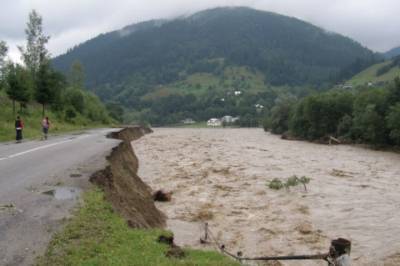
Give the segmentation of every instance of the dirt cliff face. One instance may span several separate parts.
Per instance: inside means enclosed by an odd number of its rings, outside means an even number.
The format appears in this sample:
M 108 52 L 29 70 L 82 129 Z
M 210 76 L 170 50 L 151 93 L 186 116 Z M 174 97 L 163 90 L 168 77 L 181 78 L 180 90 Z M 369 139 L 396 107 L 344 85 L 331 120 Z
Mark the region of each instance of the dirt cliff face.
M 130 142 L 136 140 L 148 133 L 152 132 L 150 128 L 136 127 L 129 127 L 117 132 L 112 132 L 109 137 L 123 140 L 120 144 L 112 150 L 111 154 L 107 158 L 109 164 L 105 169 L 98 172 L 93 175 L 90 180 L 104 189 L 107 198 L 112 204 L 116 211 L 120 213 L 128 222 L 131 227 L 140 228 L 164 227 L 165 223 L 165 217 L 155 206 L 152 197 L 150 187 L 143 182 L 137 174 L 138 168 L 138 161 Z

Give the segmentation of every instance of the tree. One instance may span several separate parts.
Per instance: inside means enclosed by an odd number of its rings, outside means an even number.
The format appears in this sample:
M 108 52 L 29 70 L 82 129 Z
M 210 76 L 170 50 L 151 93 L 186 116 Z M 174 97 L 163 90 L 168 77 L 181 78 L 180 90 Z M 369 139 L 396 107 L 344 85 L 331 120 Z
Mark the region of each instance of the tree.
M 83 91 L 74 87 L 66 90 L 64 97 L 67 104 L 71 106 L 77 111 L 81 114 L 83 114 L 85 109 L 85 97 Z
M 0 68 L 2 68 L 3 67 L 5 62 L 4 60 L 8 50 L 8 48 L 5 42 L 4 41 L 0 41 Z
M 390 131 L 389 135 L 390 135 L 391 140 L 393 140 L 396 145 L 400 145 L 400 103 L 397 103 L 397 104 L 391 107 L 388 115 L 386 119 L 387 125 Z
M 120 104 L 112 102 L 108 103 L 107 103 L 106 107 L 111 117 L 115 119 L 115 120 L 119 122 L 123 122 L 124 110 L 121 106 Z
M 24 103 L 25 105 L 29 101 L 31 97 L 32 85 L 30 73 L 20 65 L 15 65 L 11 62 L 7 67 L 7 87 L 6 91 L 8 96 L 13 102 L 13 112 L 15 116 L 15 103 L 16 101 L 20 103 L 21 110 Z
M 47 104 L 55 103 L 60 100 L 61 91 L 65 84 L 64 76 L 58 72 L 52 69 L 49 62 L 44 62 L 46 63 L 41 64 L 37 73 L 35 81 L 36 85 L 35 96 L 35 100 L 41 104 L 42 104 L 42 113 L 44 117 L 45 112 L 45 108 Z
M 33 77 L 36 78 L 36 74 L 39 70 L 40 66 L 46 62 L 49 58 L 49 54 L 45 46 L 48 41 L 50 37 L 43 34 L 42 17 L 33 9 L 29 15 L 29 20 L 25 32 L 27 40 L 27 44 L 25 48 L 20 46 L 19 49 L 22 55 L 21 58 L 30 72 L 31 72 Z
M 4 80 L 5 78 L 4 67 L 5 61 L 5 57 L 7 53 L 8 49 L 8 48 L 5 42 L 4 41 L 0 41 L 0 90 L 2 89 Z
M 372 89 L 360 93 L 356 98 L 354 102 L 353 123 L 351 133 L 353 138 L 357 140 L 375 145 L 386 144 L 388 139 L 388 129 L 386 128 L 385 119 L 386 113 L 388 108 L 387 103 L 388 91 L 383 89 Z
M 389 106 L 395 105 L 396 103 L 400 102 L 400 78 L 398 77 L 396 77 L 393 84 L 392 83 L 389 89 L 389 94 L 387 98 L 388 101 L 387 104 Z
M 76 60 L 76 62 L 75 60 L 71 66 L 71 68 L 68 77 L 68 81 L 71 86 L 77 89 L 84 89 L 85 77 L 84 69 L 80 61 Z
M 271 110 L 271 112 L 267 121 L 266 121 L 268 125 L 264 125 L 270 129 L 272 133 L 276 134 L 280 134 L 284 133 L 288 131 L 290 114 L 296 101 L 296 98 L 291 96 L 287 96 L 285 97 L 281 97 L 276 100 L 275 105 Z
M 352 114 L 353 104 L 353 97 L 350 92 L 333 91 L 326 93 L 311 95 L 301 100 L 295 109 L 293 116 L 291 117 L 290 126 L 291 131 L 294 135 L 311 140 L 321 139 L 327 136 L 332 136 L 337 134 L 339 124 L 344 116 Z
M 358 113 L 354 118 L 353 123 L 354 127 L 359 133 L 358 138 L 364 142 L 369 143 L 374 145 L 385 144 L 387 140 L 386 134 L 385 121 L 381 115 L 379 115 L 374 104 L 368 104 L 363 113 Z

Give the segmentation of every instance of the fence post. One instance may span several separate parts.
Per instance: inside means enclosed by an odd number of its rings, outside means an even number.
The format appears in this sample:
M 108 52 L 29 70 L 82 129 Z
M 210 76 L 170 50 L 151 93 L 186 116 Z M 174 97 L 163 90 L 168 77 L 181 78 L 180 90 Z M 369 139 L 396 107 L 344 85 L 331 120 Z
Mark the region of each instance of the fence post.
M 330 253 L 329 251 L 330 256 L 333 260 L 333 265 L 338 266 L 350 266 L 351 262 L 350 256 L 351 248 L 351 243 L 349 240 L 342 238 L 337 239 L 331 241 Z

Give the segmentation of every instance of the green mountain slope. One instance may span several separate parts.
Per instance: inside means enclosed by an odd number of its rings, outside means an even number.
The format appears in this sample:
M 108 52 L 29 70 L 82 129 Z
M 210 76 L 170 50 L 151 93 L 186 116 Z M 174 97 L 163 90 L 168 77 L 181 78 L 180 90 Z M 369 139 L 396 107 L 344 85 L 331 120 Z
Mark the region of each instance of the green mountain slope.
M 383 83 L 387 83 L 392 82 L 395 78 L 400 76 L 400 56 L 391 60 L 387 61 L 373 65 L 357 74 L 348 81 L 348 83 L 354 86 L 366 85 L 369 83 L 378 84 Z
M 375 54 L 348 38 L 333 33 L 329 33 L 308 23 L 292 18 L 272 13 L 243 8 L 218 8 L 201 12 L 189 17 L 166 21 L 152 21 L 129 26 L 121 30 L 102 35 L 74 48 L 64 55 L 54 59 L 54 64 L 59 70 L 67 71 L 72 62 L 77 59 L 82 62 L 86 70 L 89 87 L 94 88 L 102 98 L 110 98 L 124 90 L 135 90 L 137 95 L 147 93 L 154 85 L 174 83 L 198 72 L 212 73 L 218 76 L 226 66 L 247 66 L 262 73 L 267 84 L 276 85 L 301 85 L 312 84 L 316 85 L 335 80 L 339 77 L 353 74 L 375 61 Z
M 318 89 L 325 88 L 339 80 L 345 80 L 378 61 L 379 56 L 351 39 L 332 33 L 300 20 L 282 15 L 240 7 L 241 8 L 219 8 L 203 11 L 187 17 L 170 20 L 155 20 L 128 26 L 120 30 L 101 35 L 78 46 L 53 60 L 54 66 L 62 71 L 67 72 L 73 62 L 78 59 L 85 67 L 88 87 L 104 100 L 121 104 L 133 112 L 125 118 L 127 122 L 146 120 L 156 126 L 175 123 L 187 117 L 200 120 L 227 115 L 246 117 L 261 117 L 263 111 L 254 107 L 262 105 L 266 111 L 283 91 L 303 95 L 311 88 Z M 234 91 L 240 91 L 241 95 L 234 95 Z

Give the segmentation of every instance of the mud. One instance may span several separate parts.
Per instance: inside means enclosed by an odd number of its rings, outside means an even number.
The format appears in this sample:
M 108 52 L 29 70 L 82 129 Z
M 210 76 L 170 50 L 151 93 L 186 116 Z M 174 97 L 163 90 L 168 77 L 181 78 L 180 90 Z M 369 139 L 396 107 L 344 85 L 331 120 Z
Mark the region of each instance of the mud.
M 115 210 L 123 216 L 131 227 L 138 228 L 144 228 L 163 227 L 165 224 L 165 216 L 155 207 L 150 188 L 141 180 L 137 174 L 138 168 L 138 161 L 130 142 L 136 140 L 152 130 L 139 127 L 130 127 L 117 132 L 111 133 L 109 137 L 121 139 L 122 141 L 118 146 L 113 149 L 111 153 L 107 158 L 109 165 L 104 169 L 91 176 L 90 181 L 99 185 L 104 189 L 107 198 L 111 203 Z
M 242 251 L 245 256 L 327 253 L 331 239 L 343 237 L 351 240 L 353 265 L 399 265 L 400 239 L 399 187 L 400 183 L 400 154 L 369 150 L 352 146 L 328 146 L 296 141 L 286 141 L 257 129 L 156 129 L 154 133 L 134 142 L 135 150 L 139 156 L 140 164 L 139 174 L 154 191 L 161 189 L 173 192 L 172 202 L 159 202 L 156 206 L 168 216 L 167 225 L 173 231 L 177 245 L 202 248 L 199 240 L 203 233 L 204 222 L 208 222 L 211 230 L 217 239 L 233 252 Z M 268 188 L 267 183 L 275 178 L 286 179 L 293 175 L 311 177 L 306 192 L 302 186 L 276 191 Z M 327 265 L 323 262 L 286 262 L 282 265 Z

